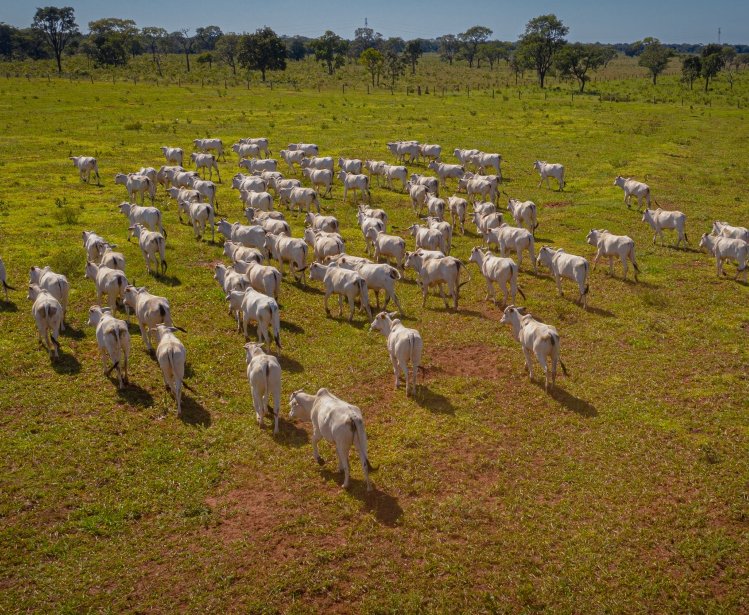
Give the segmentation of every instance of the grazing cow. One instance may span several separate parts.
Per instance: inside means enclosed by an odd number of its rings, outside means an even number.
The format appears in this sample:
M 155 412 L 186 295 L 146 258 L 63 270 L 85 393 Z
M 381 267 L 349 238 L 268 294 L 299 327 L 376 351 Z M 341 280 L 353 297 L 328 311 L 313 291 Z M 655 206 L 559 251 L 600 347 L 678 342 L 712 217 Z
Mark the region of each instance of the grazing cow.
M 242 262 L 255 262 L 261 265 L 264 261 L 265 257 L 261 251 L 255 248 L 249 248 L 239 243 L 228 240 L 224 241 L 224 254 L 231 259 L 233 263 Z
M 136 224 L 128 228 L 137 239 L 147 267 L 147 273 L 151 273 L 150 264 L 153 259 L 157 274 L 160 266 L 162 275 L 166 273 L 167 267 L 167 263 L 165 257 L 165 251 L 166 241 L 164 237 L 161 233 L 146 230 L 141 224 Z
M 245 276 L 251 288 L 277 300 L 280 292 L 282 277 L 281 273 L 277 268 L 254 261 L 238 261 L 233 264 L 234 271 Z
M 451 215 L 453 228 L 456 224 L 456 220 L 459 223 L 461 235 L 465 235 L 465 222 L 467 207 L 468 205 L 466 200 L 460 197 L 454 195 L 449 197 L 448 198 L 447 204 Z
M 326 314 L 330 315 L 328 303 L 331 294 L 337 294 L 339 299 L 339 316 L 343 315 L 343 297 L 347 298 L 350 310 L 349 322 L 352 322 L 355 310 L 355 300 L 359 298 L 363 309 L 371 320 L 372 316 L 368 298 L 368 287 L 363 277 L 354 271 L 332 266 L 326 266 L 319 263 L 311 263 L 310 268 L 310 280 L 322 281 L 325 288 L 324 303 Z
M 656 237 L 660 236 L 663 244 L 663 229 L 675 229 L 677 233 L 677 241 L 675 245 L 678 248 L 681 241 L 689 243 L 685 230 L 686 215 L 679 211 L 666 211 L 659 208 L 655 210 L 645 209 L 643 213 L 642 221 L 648 223 L 654 231 L 653 244 L 656 242 Z
M 731 238 L 740 239 L 749 243 L 749 229 L 742 227 L 732 226 L 723 221 L 714 221 L 712 229 L 713 234 Z
M 114 179 L 115 184 L 125 185 L 129 198 L 129 202 L 133 203 L 137 203 L 137 194 L 141 194 L 141 204 L 144 204 L 145 193 L 148 192 L 150 200 L 153 204 L 155 197 L 155 185 L 148 176 L 134 173 L 127 174 L 117 173 Z
M 399 180 L 402 186 L 401 191 L 402 192 L 406 191 L 406 186 L 408 182 L 408 172 L 406 166 L 389 165 L 384 166 L 384 174 L 386 181 L 387 187 L 392 190 L 394 189 L 393 184 L 393 180 Z
M 545 391 L 550 391 L 555 386 L 557 363 L 561 364 L 563 372 L 567 375 L 566 367 L 560 358 L 560 337 L 555 327 L 542 323 L 535 319 L 521 307 L 509 306 L 505 309 L 500 324 L 510 324 L 513 336 L 521 345 L 524 353 L 526 365 L 531 381 L 533 380 L 532 358 L 534 353 L 544 371 L 545 379 Z M 551 388 L 549 381 L 549 371 L 551 371 Z
M 0 283 L 2 284 L 5 295 L 5 301 L 8 302 L 8 290 L 17 290 L 13 287 L 7 284 L 7 275 L 5 265 L 1 257 L 0 259 Z
M 314 256 L 314 260 L 318 262 L 323 262 L 332 257 L 345 252 L 345 246 L 342 237 L 337 233 L 331 233 L 324 231 L 316 230 L 308 226 L 304 232 L 304 240 L 309 246 L 313 248 Z
M 173 325 L 168 299 L 147 292 L 145 287 L 128 286 L 124 293 L 124 302 L 128 308 L 134 312 L 137 319 L 144 344 L 149 353 L 154 352 L 149 337 L 155 330 L 156 326 L 162 324 L 172 327 Z
M 433 258 L 425 259 L 417 253 L 408 253 L 404 266 L 412 268 L 417 272 L 423 296 L 422 307 L 425 307 L 429 288 L 436 285 L 445 304 L 445 307 L 449 309 L 449 304 L 444 293 L 443 284 L 447 284 L 449 293 L 453 299 L 453 309 L 458 310 L 459 289 L 470 281 L 470 274 L 466 271 L 468 278 L 465 282 L 459 283 L 460 271 L 466 267 L 459 259 L 448 256 L 441 258 Z
M 375 295 L 377 309 L 380 309 L 379 291 L 383 289 L 385 296 L 383 308 L 384 310 L 392 298 L 400 314 L 404 313 L 395 290 L 395 282 L 401 279 L 401 275 L 397 269 L 387 264 L 371 263 L 363 259 L 345 254 L 342 254 L 333 259 L 329 259 L 331 266 L 336 266 L 355 271 L 360 274 L 367 284 L 368 290 L 372 290 Z
M 194 147 L 201 152 L 208 152 L 212 151 L 215 152 L 216 157 L 223 157 L 223 160 L 226 161 L 222 140 L 217 138 L 207 138 L 203 139 L 197 139 L 193 140 Z
M 326 169 L 303 168 L 302 171 L 303 176 L 310 180 L 310 182 L 314 190 L 324 189 L 323 197 L 331 195 L 333 182 L 333 171 Z
M 586 258 L 566 253 L 563 249 L 554 249 L 545 245 L 538 251 L 537 264 L 543 264 L 549 269 L 555 279 L 559 295 L 563 297 L 562 278 L 568 278 L 578 284 L 579 294 L 578 300 L 587 310 L 587 299 L 589 292 L 589 286 L 587 281 L 589 269 L 589 264 Z
M 709 235 L 705 232 L 700 241 L 699 246 L 706 249 L 715 256 L 718 276 L 723 272 L 723 261 L 728 260 L 736 262 L 738 267 L 737 273 L 734 279 L 738 278 L 740 274 L 743 274 L 743 281 L 747 282 L 747 261 L 749 258 L 749 243 L 743 240 L 722 236 Z
M 100 178 L 98 170 L 98 166 L 96 158 L 87 156 L 73 156 L 68 158 L 73 161 L 74 165 L 79 171 L 80 180 L 90 184 L 90 177 L 92 172 L 94 173 L 97 181 L 97 185 L 100 185 Z
M 496 182 L 481 176 L 470 176 L 466 174 L 459 181 L 458 186 L 459 190 L 465 190 L 469 201 L 473 201 L 475 204 L 476 199 L 480 197 L 493 203 L 496 202 L 497 197 L 496 186 Z
M 423 161 L 429 160 L 432 162 L 437 162 L 440 160 L 442 148 L 439 144 L 419 144 L 419 153 Z
M 495 282 L 502 291 L 503 295 L 503 304 L 508 305 L 508 287 L 512 304 L 516 302 L 516 293 L 519 291 L 525 300 L 524 292 L 517 285 L 518 267 L 511 258 L 498 257 L 493 255 L 489 251 L 485 251 L 478 247 L 473 247 L 469 262 L 475 262 L 478 266 L 487 283 L 487 293 L 485 300 L 492 299 L 496 306 L 497 299 L 494 287 Z
M 267 233 L 263 227 L 259 225 L 253 225 L 249 226 L 236 222 L 232 224 L 223 219 L 218 222 L 217 227 L 218 232 L 229 240 L 247 247 L 263 250 L 266 248 L 267 238 Z
M 374 249 L 374 261 L 378 263 L 383 256 L 388 264 L 390 258 L 394 259 L 397 268 L 402 271 L 406 250 L 406 242 L 401 236 L 389 235 L 381 231 L 378 231 L 373 241 Z
M 386 228 L 385 223 L 379 218 L 367 216 L 361 208 L 357 215 L 357 220 L 365 240 L 365 250 L 367 254 L 370 254 L 370 250 L 374 248 L 374 240 L 379 232 L 385 232 Z
M 56 273 L 48 266 L 41 268 L 35 266 L 30 268 L 30 274 L 29 285 L 38 285 L 40 289 L 48 291 L 60 304 L 62 308 L 60 324 L 60 330 L 65 332 L 65 326 L 64 322 L 66 318 L 70 286 L 66 276 Z
M 261 138 L 243 138 L 239 140 L 240 143 L 247 144 L 256 145 L 261 152 L 265 154 L 266 160 L 272 153 L 269 147 L 269 139 L 263 137 Z
M 209 203 L 205 203 L 186 201 L 179 201 L 178 206 L 179 217 L 181 222 L 181 213 L 185 212 L 193 228 L 196 239 L 201 239 L 205 233 L 206 225 L 210 225 L 212 234 L 211 241 L 215 242 L 215 210 Z
M 634 270 L 634 280 L 638 281 L 639 268 L 635 259 L 635 245 L 633 240 L 627 236 L 619 236 L 611 234 L 608 230 L 591 230 L 588 234 L 586 238 L 587 243 L 597 248 L 597 252 L 593 262 L 592 268 L 594 271 L 601 256 L 608 257 L 610 268 L 610 275 L 613 275 L 613 261 L 615 256 L 619 257 L 622 263 L 624 280 L 627 276 L 628 266 L 627 260 L 631 260 Z
M 360 194 L 360 199 L 366 198 L 371 204 L 371 196 L 369 188 L 369 177 L 363 174 L 356 174 L 348 173 L 342 170 L 338 173 L 338 177 L 343 184 L 344 189 L 343 194 L 343 201 L 346 203 L 348 191 L 352 191 L 355 198 L 357 189 Z
M 39 341 L 47 349 L 51 356 L 58 358 L 60 345 L 58 341 L 63 319 L 63 307 L 59 300 L 47 290 L 34 283 L 28 286 L 29 291 L 27 298 L 32 301 L 32 312 L 37 328 Z
M 465 170 L 463 166 L 432 161 L 428 164 L 428 168 L 435 171 L 441 182 L 443 187 L 447 187 L 446 179 L 453 178 L 459 180 L 463 177 Z
M 116 368 L 118 376 L 118 385 L 121 390 L 128 381 L 128 362 L 131 343 L 128 327 L 125 321 L 115 318 L 109 310 L 96 305 L 89 308 L 89 319 L 87 324 L 95 327 L 97 343 L 102 361 L 104 373 L 107 377 Z M 107 355 L 112 363 L 108 368 Z
M 361 174 L 362 170 L 362 161 L 358 159 L 347 159 L 342 157 L 338 159 L 339 169 L 348 173 L 357 174 Z
M 451 248 L 453 233 L 452 225 L 440 218 L 428 216 L 426 220 L 428 228 L 439 231 L 443 235 L 445 250 L 444 249 L 445 254 L 449 255 L 451 251 Z
M 163 146 L 159 149 L 161 149 L 167 163 L 172 163 L 181 167 L 183 163 L 184 152 L 182 148 Z
M 161 324 L 156 327 L 157 342 L 156 357 L 163 375 L 165 386 L 174 396 L 177 406 L 177 417 L 180 418 L 182 413 L 181 400 L 186 362 L 186 350 L 183 344 L 173 333 L 178 329 Z
M 414 224 L 407 229 L 411 235 L 415 238 L 415 244 L 417 249 L 422 248 L 429 250 L 438 250 L 446 254 L 447 250 L 445 243 L 445 239 L 442 233 L 438 230 L 416 224 Z
M 537 217 L 537 206 L 531 201 L 522 202 L 517 199 L 510 198 L 508 202 L 508 210 L 518 226 L 527 228 L 535 236 L 535 230 L 538 226 Z
M 399 319 L 395 318 L 396 313 L 388 313 L 383 311 L 378 314 L 371 324 L 370 331 L 378 331 L 387 338 L 387 346 L 395 376 L 395 389 L 397 390 L 401 373 L 405 374 L 406 384 L 406 393 L 416 395 L 417 375 L 420 364 L 423 345 L 423 341 L 418 331 L 414 329 L 406 328 Z M 410 376 L 408 366 L 410 362 L 412 367 Z
M 240 308 L 243 319 L 243 329 L 245 338 L 248 338 L 248 326 L 251 320 L 257 323 L 258 343 L 266 343 L 270 348 L 272 330 L 272 338 L 279 350 L 281 349 L 280 334 L 280 309 L 275 299 L 251 288 L 244 289 Z
M 435 177 L 413 173 L 409 179 L 411 183 L 425 186 L 428 192 L 435 196 L 439 196 L 439 179 Z
M 535 241 L 532 233 L 525 228 L 512 227 L 506 224 L 503 224 L 498 227 L 490 230 L 485 236 L 485 242 L 489 245 L 493 244 L 499 246 L 500 254 L 504 257 L 507 249 L 515 251 L 518 258 L 518 267 L 522 267 L 523 255 L 523 251 L 528 250 L 530 259 L 535 274 L 537 271 L 537 267 L 535 253 Z
M 293 277 L 304 285 L 306 285 L 305 274 L 307 267 L 306 262 L 308 250 L 307 246 L 303 239 L 268 234 L 266 238 L 269 251 L 272 256 L 279 264 L 279 269 L 282 276 L 284 262 L 288 262 L 290 271 Z M 302 274 L 299 278 L 297 274 Z
M 127 217 L 131 226 L 138 224 L 148 227 L 152 231 L 159 231 L 165 238 L 167 234 L 163 226 L 161 211 L 155 207 L 144 207 L 124 202 L 119 205 L 120 212 Z M 132 234 L 132 233 L 128 233 L 128 242 Z
M 264 352 L 261 344 L 247 343 L 244 347 L 246 352 L 247 376 L 252 394 L 258 425 L 262 428 L 265 414 L 268 407 L 271 394 L 273 397 L 274 434 L 279 434 L 279 422 L 281 387 L 281 367 L 277 358 Z
M 103 295 L 107 294 L 109 307 L 113 314 L 116 309 L 116 302 L 119 297 L 124 303 L 124 293 L 125 289 L 129 284 L 125 274 L 121 271 L 114 269 L 88 261 L 85 270 L 85 277 L 94 281 L 97 294 L 97 304 L 103 305 Z
M 318 443 L 322 438 L 335 445 L 338 458 L 338 470 L 344 472 L 343 488 L 348 488 L 350 481 L 350 468 L 348 458 L 352 443 L 356 446 L 362 466 L 367 492 L 372 490 L 369 478 L 369 472 L 372 468 L 367 456 L 367 439 L 364 423 L 360 409 L 336 397 L 327 388 L 320 388 L 315 395 L 306 394 L 302 389 L 292 393 L 290 399 L 290 418 L 297 418 L 302 421 L 312 423 L 313 431 L 311 440 L 314 459 L 321 465 L 325 464 L 318 451 Z
M 549 178 L 552 177 L 558 181 L 559 187 L 559 191 L 563 191 L 565 185 L 564 174 L 565 170 L 563 165 L 556 163 L 548 163 L 544 161 L 535 161 L 533 166 L 540 174 L 540 180 L 538 186 L 540 188 L 545 179 L 548 190 L 550 189 Z
M 202 169 L 202 177 L 205 178 L 205 170 L 209 169 L 209 179 L 212 179 L 212 173 L 214 169 L 217 171 L 218 181 L 221 183 L 220 173 L 216 158 L 213 154 L 201 153 L 192 152 L 190 158 L 191 162 L 194 162 L 196 167 L 196 172 L 200 172 Z
M 648 209 L 651 203 L 650 198 L 650 189 L 647 184 L 628 178 L 617 176 L 614 181 L 614 185 L 622 188 L 624 192 L 624 201 L 629 209 L 631 206 L 631 197 L 634 196 L 638 199 L 638 209 L 642 209 L 642 199 L 645 198 Z

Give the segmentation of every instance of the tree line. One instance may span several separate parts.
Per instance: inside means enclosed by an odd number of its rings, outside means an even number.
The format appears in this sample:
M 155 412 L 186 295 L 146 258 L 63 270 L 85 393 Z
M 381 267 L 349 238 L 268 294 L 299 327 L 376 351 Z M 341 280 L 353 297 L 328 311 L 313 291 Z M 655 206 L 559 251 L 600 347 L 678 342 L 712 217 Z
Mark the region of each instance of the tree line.
M 319 37 L 280 36 L 267 26 L 252 33 L 225 33 L 217 26 L 198 27 L 192 34 L 188 28 L 170 32 L 160 27 L 138 27 L 132 19 L 105 18 L 89 22 L 87 34 L 81 33 L 72 7 L 49 7 L 38 8 L 30 28 L 17 28 L 0 22 L 0 58 L 54 58 L 61 74 L 63 57 L 83 53 L 95 66 L 124 66 L 132 58 L 146 53 L 151 57 L 156 72 L 162 77 L 162 57 L 166 54 L 184 55 L 186 72 L 191 71 L 191 60 L 203 64 L 222 63 L 233 70 L 259 71 L 264 82 L 268 70 L 285 70 L 287 60 L 298 61 L 312 55 L 330 75 L 350 61 L 360 63 L 370 75 L 374 87 L 384 81 L 393 86 L 408 69 L 414 74 L 423 53 L 436 52 L 444 62 L 466 61 L 469 68 L 480 68 L 483 61 L 491 70 L 503 60 L 515 76 L 516 82 L 527 71 L 533 71 L 542 89 L 549 74 L 576 81 L 582 93 L 592 73 L 606 66 L 619 52 L 638 58 L 639 65 L 649 69 L 654 85 L 679 47 L 666 45 L 652 37 L 628 44 L 570 43 L 565 39 L 570 29 L 552 13 L 530 19 L 518 41 L 491 40 L 492 29 L 478 25 L 457 34 L 447 34 L 434 39 L 405 40 L 399 37 L 385 38 L 370 28 L 357 28 L 351 41 L 329 30 Z M 682 57 L 682 77 L 691 89 L 698 78 L 705 78 L 705 90 L 717 74 L 724 70 L 732 88 L 735 72 L 748 63 L 749 54 L 734 46 L 707 45 L 691 48 L 699 52 Z

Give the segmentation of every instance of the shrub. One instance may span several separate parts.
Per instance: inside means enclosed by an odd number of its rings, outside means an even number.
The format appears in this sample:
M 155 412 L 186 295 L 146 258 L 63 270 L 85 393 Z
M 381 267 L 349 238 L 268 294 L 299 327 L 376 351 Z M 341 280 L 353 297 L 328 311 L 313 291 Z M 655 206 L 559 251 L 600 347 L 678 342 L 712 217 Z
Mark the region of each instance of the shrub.
M 78 223 L 83 206 L 84 205 L 75 206 L 69 205 L 66 198 L 62 198 L 57 197 L 55 201 L 56 208 L 53 214 L 54 219 L 61 224 L 66 224 L 70 225 Z

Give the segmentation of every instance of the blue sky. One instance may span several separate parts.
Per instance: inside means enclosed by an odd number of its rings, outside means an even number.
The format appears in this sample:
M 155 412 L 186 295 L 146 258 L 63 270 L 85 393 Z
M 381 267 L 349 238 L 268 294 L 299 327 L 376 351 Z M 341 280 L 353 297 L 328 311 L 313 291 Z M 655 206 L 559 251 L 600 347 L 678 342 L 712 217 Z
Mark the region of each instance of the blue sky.
M 329 28 L 348 39 L 367 17 L 370 26 L 385 36 L 399 36 L 405 39 L 420 37 L 428 38 L 447 33 L 457 33 L 477 23 L 494 29 L 494 37 L 505 40 L 516 40 L 528 18 L 553 11 L 570 27 L 569 40 L 611 42 L 627 42 L 653 35 L 665 42 L 716 42 L 718 27 L 722 29 L 722 43 L 749 43 L 749 0 L 714 0 L 710 2 L 698 2 L 694 0 L 630 0 L 626 2 L 610 0 L 527 1 L 489 0 L 380 0 L 335 2 L 331 0 L 248 0 L 241 2 L 222 0 L 125 0 L 67 0 L 75 9 L 79 26 L 85 30 L 89 21 L 103 17 L 131 18 L 140 26 L 160 26 L 172 31 L 184 27 L 193 28 L 203 25 L 217 25 L 225 31 L 251 31 L 263 25 L 269 25 L 280 34 L 300 34 L 314 38 Z M 36 7 L 52 1 L 0 0 L 0 20 L 18 26 L 26 26 L 31 23 Z

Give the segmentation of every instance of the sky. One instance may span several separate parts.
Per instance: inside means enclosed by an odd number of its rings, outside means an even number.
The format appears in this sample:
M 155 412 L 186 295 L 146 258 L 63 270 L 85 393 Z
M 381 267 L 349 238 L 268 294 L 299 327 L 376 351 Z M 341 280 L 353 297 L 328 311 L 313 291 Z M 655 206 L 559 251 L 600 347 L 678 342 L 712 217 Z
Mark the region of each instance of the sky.
M 240 2 L 225 0 L 125 0 L 69 0 L 59 3 L 73 6 L 81 31 L 87 31 L 87 22 L 104 17 L 132 18 L 139 27 L 159 26 L 171 31 L 215 24 L 225 31 L 248 32 L 267 25 L 280 34 L 315 37 L 330 29 L 345 38 L 352 38 L 355 28 L 363 26 L 366 18 L 370 27 L 388 37 L 431 38 L 448 33 L 458 33 L 474 25 L 483 25 L 494 30 L 493 39 L 516 40 L 529 19 L 540 14 L 555 13 L 570 29 L 568 40 L 588 42 L 631 42 L 651 35 L 667 43 L 702 43 L 717 42 L 720 27 L 722 43 L 749 43 L 749 0 L 713 0 L 709 2 L 690 0 L 575 0 L 538 2 L 534 0 L 432 0 L 348 0 L 344 2 L 329 0 L 247 0 Z M 31 24 L 36 7 L 52 0 L 0 0 L 0 20 L 22 28 Z

